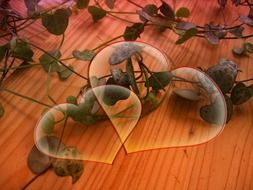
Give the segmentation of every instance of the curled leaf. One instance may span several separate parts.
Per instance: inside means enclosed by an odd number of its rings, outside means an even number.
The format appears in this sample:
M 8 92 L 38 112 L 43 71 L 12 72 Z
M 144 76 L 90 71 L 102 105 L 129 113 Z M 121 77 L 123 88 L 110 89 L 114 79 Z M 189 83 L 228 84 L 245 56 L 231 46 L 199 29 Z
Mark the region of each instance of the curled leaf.
M 244 48 L 246 52 L 251 53 L 253 53 L 253 43 L 249 42 L 244 42 L 243 44 L 243 48 Z
M 66 9 L 58 9 L 52 14 L 47 14 L 49 13 L 43 14 L 42 19 L 42 23 L 43 25 L 48 31 L 49 32 L 55 35 L 62 35 L 65 31 L 67 28 L 69 21 L 69 11 Z
M 134 93 L 138 95 L 139 94 L 139 90 L 136 82 L 135 76 L 134 69 L 133 65 L 132 60 L 131 58 L 128 58 L 126 66 L 126 70 L 130 83 L 131 86 L 134 92 Z
M 106 15 L 106 11 L 98 7 L 94 6 L 88 6 L 88 11 L 91 15 L 94 22 L 96 22 L 101 19 L 105 17 Z
M 127 73 L 124 73 L 121 69 L 117 68 L 112 68 L 111 71 L 113 80 L 114 80 L 116 84 L 127 87 L 130 85 L 129 77 L 128 77 Z
M 227 123 L 231 120 L 233 113 L 233 104 L 230 98 L 231 97 L 229 97 L 226 95 L 224 95 L 225 101 L 226 101 L 227 111 L 227 118 L 226 123 Z
M 72 183 L 74 183 L 79 179 L 82 174 L 84 169 L 83 162 L 79 160 L 61 159 L 57 159 L 53 161 L 53 169 L 55 173 L 59 176 L 71 176 L 72 178 Z M 65 147 L 63 150 L 59 151 L 59 154 L 63 157 L 68 157 L 70 154 L 71 156 L 72 157 L 80 157 L 80 154 L 76 147 Z

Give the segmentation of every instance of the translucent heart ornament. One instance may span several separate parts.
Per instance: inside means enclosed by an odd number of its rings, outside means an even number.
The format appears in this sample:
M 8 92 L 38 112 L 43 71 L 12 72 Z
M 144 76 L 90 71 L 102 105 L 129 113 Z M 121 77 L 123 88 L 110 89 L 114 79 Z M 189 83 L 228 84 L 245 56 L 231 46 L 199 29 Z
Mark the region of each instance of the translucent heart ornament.
M 131 91 L 123 87 L 112 85 L 107 85 L 105 86 L 100 86 L 87 90 L 79 100 L 78 104 L 61 104 L 54 107 L 47 111 L 40 119 L 35 130 L 35 143 L 38 149 L 43 153 L 53 158 L 74 159 L 101 162 L 111 164 L 122 146 L 121 138 L 127 138 L 138 121 L 141 113 L 141 103 L 137 96 Z M 68 154 L 70 155 L 61 154 L 60 145 L 75 146 L 81 154 Z M 122 101 L 120 99 L 116 104 L 112 104 L 112 100 L 106 98 L 108 94 L 112 92 L 121 95 Z M 61 140 L 58 148 L 49 140 L 53 139 L 47 137 L 53 137 Z M 119 129 L 122 131 L 115 131 L 113 125 L 120 126 L 124 125 L 127 124 L 127 127 Z M 101 106 L 97 99 L 103 100 L 103 104 Z M 118 133 L 122 135 L 120 139 Z M 98 98 L 93 95 L 96 94 Z

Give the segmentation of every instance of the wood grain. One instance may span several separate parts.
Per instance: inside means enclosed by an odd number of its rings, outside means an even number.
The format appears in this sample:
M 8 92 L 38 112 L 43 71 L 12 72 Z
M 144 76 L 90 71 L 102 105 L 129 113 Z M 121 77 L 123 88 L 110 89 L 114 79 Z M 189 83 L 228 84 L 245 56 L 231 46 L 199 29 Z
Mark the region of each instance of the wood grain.
M 48 171 L 31 184 L 28 189 L 56 189 L 73 190 L 86 189 L 92 190 L 101 189 L 159 189 L 183 189 L 201 190 L 205 189 L 214 190 L 249 190 L 253 189 L 253 110 L 253 99 L 246 104 L 235 108 L 234 116 L 221 135 L 206 144 L 185 148 L 172 148 L 152 150 L 128 154 L 121 148 L 114 161 L 113 165 L 85 161 L 85 171 L 81 178 L 76 184 L 72 185 L 70 177 L 57 177 L 52 171 Z M 37 121 L 42 111 L 43 107 L 1 91 L 0 99 L 6 110 L 6 114 L 0 121 L 0 184 L 2 189 L 11 190 L 21 189 L 35 175 L 27 168 L 27 156 L 34 143 L 33 134 Z M 194 38 L 182 45 L 175 45 L 176 35 L 169 31 L 159 34 L 155 28 L 148 28 L 142 36 L 141 40 L 157 47 L 166 53 L 173 62 L 174 67 L 185 66 L 200 66 L 205 68 L 216 63 L 222 57 L 234 60 L 238 63 L 242 72 L 238 78 L 243 79 L 253 75 L 252 57 L 236 58 L 232 55 L 231 48 L 241 44 L 241 40 L 221 41 L 219 46 L 209 45 L 204 39 Z M 73 15 L 66 33 L 66 42 L 62 49 L 63 57 L 69 57 L 74 49 L 83 49 L 95 47 L 104 41 L 121 34 L 127 24 L 108 17 L 94 24 L 85 9 L 77 15 Z M 48 103 L 45 89 L 46 79 L 46 73 L 39 68 L 35 68 L 13 73 L 5 82 L 5 87 Z M 177 6 L 188 6 L 192 12 L 189 21 L 203 24 L 211 20 L 224 22 L 216 1 L 187 1 L 178 1 Z M 54 75 L 52 87 L 53 96 L 59 103 L 63 103 L 67 96 L 76 94 L 85 81 L 75 76 L 61 83 Z M 45 38 L 34 38 L 34 42 L 48 50 L 52 49 L 58 45 L 60 39 L 47 34 Z M 88 63 L 72 60 L 67 62 L 75 67 L 75 70 L 87 76 Z M 130 11 L 136 9 L 125 1 L 118 1 L 116 9 Z M 230 4 L 225 11 L 227 20 L 233 20 L 234 16 Z M 150 1 L 139 1 L 143 5 L 148 2 L 160 4 L 158 0 Z M 151 127 L 143 122 L 144 127 Z M 37 51 L 36 57 L 42 53 Z M 141 136 L 149 135 L 141 132 Z M 178 119 L 184 119 L 179 114 Z M 30 35 L 30 32 L 23 35 Z M 34 30 L 32 34 L 38 32 Z

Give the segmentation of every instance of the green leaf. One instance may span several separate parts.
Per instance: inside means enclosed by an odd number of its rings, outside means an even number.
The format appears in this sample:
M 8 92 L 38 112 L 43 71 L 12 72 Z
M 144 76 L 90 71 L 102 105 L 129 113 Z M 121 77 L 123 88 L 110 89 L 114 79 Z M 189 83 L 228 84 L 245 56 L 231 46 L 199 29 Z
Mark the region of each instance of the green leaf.
M 71 68 L 73 70 L 73 68 L 74 67 L 70 66 L 69 67 L 70 69 L 69 69 L 64 66 L 63 65 L 59 65 L 57 72 L 59 77 L 61 80 L 65 80 L 71 76 L 73 72 L 70 70 Z
M 117 0 L 105 0 L 105 4 L 106 4 L 108 8 L 113 9 L 115 4 L 115 1 Z
M 68 96 L 66 102 L 72 104 L 77 105 L 77 98 L 74 96 Z
M 179 17 L 187 17 L 191 14 L 190 13 L 189 9 L 185 7 L 182 7 L 178 9 L 176 13 L 176 16 Z
M 71 176 L 72 178 L 72 183 L 74 183 L 79 179 L 82 174 L 84 169 L 83 163 L 84 162 L 80 161 L 81 156 L 79 152 L 76 147 L 65 147 L 63 150 L 59 151 L 60 158 L 61 157 L 66 158 L 70 156 L 74 158 L 75 158 L 76 156 L 77 160 L 71 159 L 73 160 L 67 159 L 55 159 L 53 162 L 53 169 L 55 173 L 59 176 Z
M 76 0 L 76 7 L 79 9 L 83 9 L 87 7 L 89 3 L 89 0 Z
M 95 51 L 91 50 L 86 50 L 82 51 L 74 50 L 73 53 L 72 53 L 75 58 L 79 60 L 88 61 L 92 60 L 95 55 L 96 55 Z
M 126 71 L 128 75 L 129 81 L 134 92 L 134 93 L 138 95 L 139 94 L 139 90 L 136 82 L 135 76 L 134 69 L 131 58 L 128 58 L 126 66 Z
M 133 41 L 137 39 L 144 31 L 144 24 L 142 23 L 136 23 L 131 26 L 127 26 L 124 32 L 124 39 L 128 41 Z
M 172 80 L 173 76 L 170 71 L 166 71 L 162 72 L 158 72 L 151 75 L 145 83 L 146 88 L 148 86 L 149 86 L 153 88 L 153 90 L 158 90 L 162 89 L 167 86 L 170 82 Z
M 47 72 L 49 71 L 49 67 L 51 64 L 51 72 L 55 72 L 59 70 L 59 66 L 58 61 L 57 61 L 47 54 L 46 53 L 41 56 L 40 56 L 39 60 L 42 65 L 43 69 Z M 49 51 L 48 53 L 57 59 L 59 59 L 61 56 L 61 52 L 57 49 L 55 50 Z
M 106 16 L 106 11 L 98 7 L 94 6 L 88 6 L 88 11 L 91 15 L 94 22 L 95 22 L 101 19 Z
M 3 105 L 0 103 L 0 118 L 2 118 L 4 116 L 5 112 Z
M 198 33 L 198 30 L 195 28 L 191 28 L 187 30 L 183 33 L 182 37 L 181 35 L 180 37 L 176 42 L 176 44 L 181 44 L 188 40 L 189 39 L 194 36 Z
M 7 49 L 8 51 L 7 45 L 2 45 L 4 46 L 0 46 L 0 63 L 2 61 L 5 56 Z
M 65 31 L 67 28 L 69 20 L 69 11 L 66 9 L 58 9 L 52 14 L 44 14 L 42 17 L 42 23 L 43 25 L 48 31 L 49 32 L 55 35 L 62 35 Z
M 32 60 L 33 54 L 34 54 L 27 42 L 21 41 L 22 42 L 17 42 L 15 47 L 13 49 L 11 53 L 13 57 L 26 61 L 28 61 Z

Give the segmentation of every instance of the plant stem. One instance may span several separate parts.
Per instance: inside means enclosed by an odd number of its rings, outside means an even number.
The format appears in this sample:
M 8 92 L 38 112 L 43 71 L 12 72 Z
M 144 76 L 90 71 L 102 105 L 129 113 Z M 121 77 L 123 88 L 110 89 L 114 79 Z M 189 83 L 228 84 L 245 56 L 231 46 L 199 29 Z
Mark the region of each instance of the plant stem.
M 18 96 L 22 98 L 30 101 L 41 105 L 49 108 L 52 108 L 52 106 L 48 104 L 42 102 L 33 98 L 23 95 L 9 89 L 2 87 L 1 86 L 0 90 L 2 90 L 14 95 Z
M 53 59 L 58 62 L 66 68 L 81 78 L 85 79 L 83 80 L 87 80 L 89 79 L 85 77 L 72 69 L 66 65 L 60 60 L 53 56 L 49 53 L 43 49 L 36 45 L 31 43 L 29 43 L 30 45 L 38 49 Z
M 51 80 L 51 69 L 52 65 L 50 64 L 48 71 L 47 80 L 46 84 L 47 90 L 47 94 L 48 98 L 52 101 L 53 104 L 57 105 L 57 103 L 52 97 L 50 94 Z
M 65 38 L 65 34 L 62 34 L 62 38 L 58 49 L 60 50 L 62 48 Z
M 116 40 L 124 36 L 125 35 L 120 35 L 118 36 L 117 36 L 103 43 L 92 49 L 92 51 L 94 51 L 106 45 L 111 42 Z

